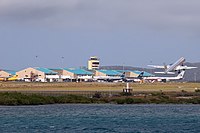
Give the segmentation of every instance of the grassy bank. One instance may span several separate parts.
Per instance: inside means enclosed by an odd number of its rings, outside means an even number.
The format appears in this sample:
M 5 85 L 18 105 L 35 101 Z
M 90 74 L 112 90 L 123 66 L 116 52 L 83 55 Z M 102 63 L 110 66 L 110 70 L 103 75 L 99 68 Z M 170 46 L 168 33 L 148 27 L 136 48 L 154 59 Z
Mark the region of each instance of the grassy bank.
M 122 94 L 122 93 L 117 96 L 107 97 L 102 97 L 100 93 L 95 94 L 94 96 L 90 98 L 78 95 L 72 95 L 52 96 L 45 96 L 37 94 L 25 94 L 14 92 L 7 92 L 3 93 L 0 93 L 0 105 L 34 105 L 55 104 L 61 104 L 78 103 L 85 104 L 102 103 L 123 104 L 200 104 L 200 93 L 198 92 L 190 93 L 184 92 L 180 93 L 166 94 L 162 92 L 153 93 L 149 93 L 144 95 L 126 95 Z
M 68 82 L 58 83 L 35 83 L 15 82 L 0 82 L 0 91 L 16 91 L 20 92 L 21 91 L 122 91 L 122 89 L 127 85 L 124 83 L 100 83 L 90 82 L 72 83 Z M 160 90 L 168 92 L 173 91 L 179 91 L 184 90 L 190 92 L 194 92 L 195 88 L 200 88 L 200 83 L 152 83 L 146 83 L 142 84 L 136 83 L 130 83 L 130 87 L 134 90 L 132 91 L 142 91 L 149 92 L 156 91 L 160 91 Z
M 165 104 L 171 103 L 180 104 L 200 104 L 200 83 L 157 83 L 151 84 L 147 83 L 143 84 L 135 83 L 130 83 L 130 87 L 134 90 L 132 95 L 125 95 L 122 93 L 120 93 L 125 86 L 125 83 L 64 83 L 36 83 L 14 82 L 0 82 L 0 105 L 31 105 L 54 104 L 77 103 L 84 103 L 82 104 L 91 103 L 103 103 L 126 104 L 138 104 L 142 103 L 147 104 L 160 104 L 158 103 Z M 199 90 L 199 92 L 195 92 L 195 90 Z M 96 92 L 101 93 L 96 95 Z

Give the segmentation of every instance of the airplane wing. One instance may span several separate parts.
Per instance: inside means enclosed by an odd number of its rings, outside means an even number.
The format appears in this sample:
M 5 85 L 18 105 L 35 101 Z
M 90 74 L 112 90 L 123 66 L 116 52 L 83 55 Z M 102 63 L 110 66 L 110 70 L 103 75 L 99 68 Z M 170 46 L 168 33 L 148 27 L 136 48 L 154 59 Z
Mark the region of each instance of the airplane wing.
M 195 69 L 199 67 L 197 67 L 188 67 L 185 69 Z
M 153 73 L 160 74 L 175 74 L 175 72 L 166 72 L 168 73 L 164 72 L 155 72 Z
M 160 68 L 165 69 L 165 66 L 153 65 L 147 65 L 150 67 L 156 68 Z
M 174 70 L 188 70 L 197 68 L 199 67 L 194 67 L 182 66 L 176 66 L 178 67 Z

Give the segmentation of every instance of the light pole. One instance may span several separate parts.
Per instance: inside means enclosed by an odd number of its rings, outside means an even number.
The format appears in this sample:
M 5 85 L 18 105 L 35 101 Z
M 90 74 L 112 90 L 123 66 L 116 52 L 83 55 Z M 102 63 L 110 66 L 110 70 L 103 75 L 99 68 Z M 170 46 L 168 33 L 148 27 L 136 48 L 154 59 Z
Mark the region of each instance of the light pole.
M 62 56 L 61 59 L 61 66 L 64 67 L 64 56 Z
M 124 61 L 123 64 L 122 68 L 123 66 L 123 74 L 124 72 Z
M 36 59 L 35 62 L 35 67 L 38 67 L 38 55 L 36 55 L 35 58 Z

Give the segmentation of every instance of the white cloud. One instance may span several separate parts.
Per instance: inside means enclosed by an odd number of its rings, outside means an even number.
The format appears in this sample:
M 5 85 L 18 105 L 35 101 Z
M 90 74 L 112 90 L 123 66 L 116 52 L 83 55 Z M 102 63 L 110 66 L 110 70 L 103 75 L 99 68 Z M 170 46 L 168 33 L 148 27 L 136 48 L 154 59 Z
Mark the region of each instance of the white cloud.
M 1 0 L 0 3 L 0 18 L 5 22 L 17 23 L 18 22 L 28 24 L 46 25 L 66 27 L 66 28 L 70 27 L 81 28 L 87 27 L 101 29 L 113 29 L 118 27 L 123 28 L 133 28 L 138 27 L 150 28 L 158 30 L 167 30 L 171 29 L 188 30 L 196 30 L 200 28 L 199 24 L 200 20 L 200 9 L 199 7 L 200 1 L 196 0 L 189 1 L 187 0 L 167 0 L 126 0 L 127 1 L 119 0 L 55 0 Z

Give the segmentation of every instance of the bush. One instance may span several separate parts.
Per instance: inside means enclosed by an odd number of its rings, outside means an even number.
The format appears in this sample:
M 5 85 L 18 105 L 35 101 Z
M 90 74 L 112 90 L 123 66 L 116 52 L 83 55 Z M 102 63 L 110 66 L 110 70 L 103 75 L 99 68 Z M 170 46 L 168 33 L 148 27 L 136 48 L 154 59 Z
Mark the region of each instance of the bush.
M 41 105 L 45 104 L 62 103 L 92 103 L 93 101 L 93 100 L 86 97 L 75 95 L 68 95 L 56 97 L 50 96 L 44 96 L 36 94 L 28 95 L 27 95 L 20 93 L 13 92 L 11 93 L 0 93 L 0 105 Z
M 120 95 L 123 96 L 131 96 L 133 94 L 129 92 L 121 92 Z
M 123 99 L 116 99 L 112 100 L 116 102 L 114 103 L 121 104 L 137 104 L 144 103 L 148 103 L 150 102 L 146 99 L 136 98 L 127 98 Z
M 102 96 L 100 92 L 97 92 L 91 97 L 96 98 L 101 98 Z
M 90 99 L 86 97 L 75 95 L 65 95 L 67 96 L 63 96 L 57 97 L 58 101 L 58 103 L 90 103 L 94 102 Z
M 125 100 L 123 99 L 115 99 L 114 101 L 118 104 L 125 104 Z
M 187 91 L 183 90 L 180 91 L 183 93 L 187 93 Z
M 195 92 L 200 92 L 200 89 L 195 89 Z

